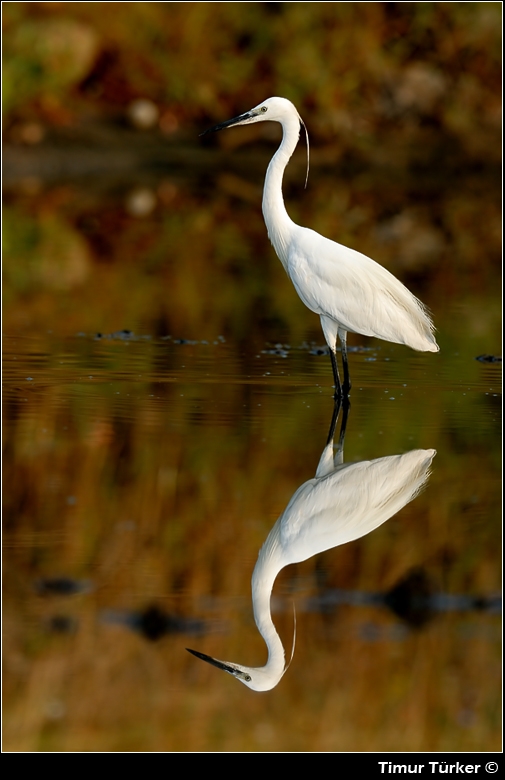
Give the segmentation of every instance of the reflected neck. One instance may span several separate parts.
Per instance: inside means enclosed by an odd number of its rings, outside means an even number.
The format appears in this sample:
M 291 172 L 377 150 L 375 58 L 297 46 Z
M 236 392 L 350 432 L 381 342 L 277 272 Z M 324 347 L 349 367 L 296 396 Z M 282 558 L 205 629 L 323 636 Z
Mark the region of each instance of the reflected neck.
M 254 616 L 256 624 L 267 646 L 268 652 L 268 660 L 263 670 L 280 680 L 285 670 L 285 655 L 284 648 L 271 617 L 271 594 L 275 580 L 279 572 L 283 567 L 280 557 L 281 550 L 277 542 L 278 529 L 276 524 L 267 538 L 260 552 L 252 577 L 252 595 Z

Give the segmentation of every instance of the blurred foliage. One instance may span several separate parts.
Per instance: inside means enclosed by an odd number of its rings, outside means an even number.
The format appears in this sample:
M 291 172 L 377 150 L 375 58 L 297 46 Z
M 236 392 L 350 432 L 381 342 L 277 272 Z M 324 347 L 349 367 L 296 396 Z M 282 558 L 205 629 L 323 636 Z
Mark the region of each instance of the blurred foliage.
M 122 326 L 159 335 L 175 332 L 190 338 L 220 333 L 241 339 L 264 327 L 283 328 L 295 343 L 308 337 L 318 320 L 300 305 L 266 241 L 259 208 L 262 181 L 272 143 L 258 145 L 256 127 L 199 140 L 196 133 L 213 121 L 232 116 L 273 93 L 292 98 L 307 121 L 312 142 L 310 191 L 302 191 L 304 164 L 301 146 L 286 174 L 284 190 L 291 218 L 380 261 L 406 283 L 436 312 L 438 328 L 449 332 L 452 322 L 439 321 L 444 301 L 488 296 L 486 311 L 476 311 L 472 329 L 494 333 L 485 349 L 497 352 L 500 319 L 497 280 L 501 271 L 500 129 L 501 117 L 501 3 L 3 3 L 4 123 L 7 169 L 15 148 L 13 180 L 7 176 L 4 216 L 4 325 L 12 331 L 40 329 L 49 320 L 60 331 L 114 331 Z M 173 157 L 145 172 L 131 164 L 123 179 L 113 179 L 124 144 L 149 147 L 155 137 L 173 140 Z M 153 109 L 151 134 L 132 128 L 131 107 L 143 99 Z M 245 174 L 230 173 L 230 149 L 255 141 L 256 157 L 244 150 L 232 158 L 243 162 Z M 115 128 L 109 136 L 86 135 L 91 124 Z M 277 138 L 278 129 L 266 123 L 264 139 Z M 111 180 L 94 184 L 97 165 Z M 78 138 L 68 158 L 63 156 L 71 137 Z M 104 143 L 99 163 L 89 154 Z M 237 307 L 237 290 L 250 291 Z M 118 131 L 129 124 L 132 133 L 125 139 Z M 87 304 L 75 309 L 75 298 Z
M 61 112 L 68 92 L 85 77 L 94 63 L 97 53 L 98 38 L 91 27 L 68 18 L 55 16 L 47 18 L 37 18 L 37 13 L 31 16 L 26 4 L 13 2 L 5 5 L 3 11 L 4 32 L 3 89 L 3 105 L 6 118 L 12 112 L 21 111 L 28 106 L 34 111 L 48 112 L 49 117 L 52 111 Z
M 412 3 L 276 3 L 106 3 L 13 2 L 3 4 L 4 121 L 7 128 L 17 121 L 38 119 L 50 123 L 76 124 L 82 115 L 125 116 L 132 99 L 148 98 L 159 107 L 159 127 L 166 132 L 234 115 L 277 93 L 294 101 L 303 117 L 310 118 L 310 131 L 315 141 L 330 141 L 343 149 L 357 147 L 372 156 L 381 154 L 377 139 L 387 132 L 412 145 L 433 134 L 444 135 L 468 154 L 498 161 L 500 153 L 501 96 L 501 2 Z
M 118 197 L 97 197 L 67 185 L 4 198 L 4 330 L 9 334 L 38 333 L 50 327 L 55 333 L 70 335 L 80 332 L 111 332 L 124 328 L 153 336 L 171 335 L 191 339 L 213 338 L 222 335 L 240 342 L 258 343 L 281 338 L 296 346 L 305 340 L 322 340 L 318 317 L 301 304 L 269 244 L 260 210 L 261 191 L 258 185 L 255 204 L 240 195 L 240 179 L 233 193 L 218 184 L 210 193 L 204 176 L 196 183 L 164 177 L 150 184 L 155 208 L 141 218 L 129 212 L 130 189 Z M 492 180 L 470 178 L 433 184 L 424 190 L 414 181 L 395 182 L 369 177 L 335 182 L 313 170 L 309 192 L 287 185 L 288 210 L 296 221 L 368 254 L 392 271 L 432 309 L 446 358 L 465 332 L 467 353 L 472 357 L 485 352 L 499 354 L 501 339 L 501 250 L 499 189 Z M 350 344 L 367 344 L 369 340 L 350 334 Z
M 65 290 L 81 285 L 89 274 L 89 254 L 82 238 L 68 225 L 59 220 L 54 212 L 41 213 L 38 219 L 34 220 L 20 210 L 6 207 L 4 211 L 3 250 L 9 261 L 4 268 L 5 297 L 3 302 L 16 304 L 18 297 L 25 298 L 41 289 L 52 290 Z

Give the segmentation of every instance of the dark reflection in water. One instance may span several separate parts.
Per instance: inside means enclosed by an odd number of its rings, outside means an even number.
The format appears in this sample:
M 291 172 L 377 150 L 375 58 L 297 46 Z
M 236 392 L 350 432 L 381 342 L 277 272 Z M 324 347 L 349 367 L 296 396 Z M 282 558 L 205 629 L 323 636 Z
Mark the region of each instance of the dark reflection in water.
M 448 612 L 486 612 L 490 614 L 501 614 L 502 600 L 500 595 L 461 595 L 436 592 L 434 585 L 426 571 L 420 567 L 416 567 L 409 571 L 391 588 L 385 593 L 377 593 L 339 589 L 327 590 L 319 595 L 305 600 L 301 606 L 302 611 L 313 612 L 322 612 L 330 614 L 343 605 L 385 607 L 389 609 L 411 628 L 422 628 L 438 615 Z
M 68 577 L 46 577 L 35 582 L 35 589 L 39 595 L 48 596 L 67 596 L 89 592 L 92 588 L 92 582 L 81 580 L 81 581 Z
M 376 529 L 413 499 L 425 485 L 435 450 L 416 450 L 400 455 L 347 464 L 342 461 L 349 404 L 345 401 L 339 439 L 334 452 L 334 433 L 340 409 L 339 401 L 334 410 L 327 443 L 322 453 L 314 478 L 300 486 L 275 524 L 261 549 L 252 577 L 252 599 L 255 622 L 268 648 L 268 660 L 264 667 L 249 667 L 230 662 L 223 662 L 194 650 L 188 650 L 198 657 L 229 673 L 254 691 L 268 691 L 276 686 L 286 671 L 284 647 L 272 620 L 270 601 L 274 582 L 281 570 L 290 564 L 302 562 L 322 552 L 362 537 Z
M 109 610 L 103 613 L 102 618 L 105 623 L 123 625 L 137 631 L 148 640 L 155 641 L 168 634 L 174 634 L 181 633 L 189 635 L 204 635 L 208 630 L 205 622 L 200 620 L 186 618 L 170 614 L 156 605 L 150 605 L 143 610 L 138 612 L 115 611 Z

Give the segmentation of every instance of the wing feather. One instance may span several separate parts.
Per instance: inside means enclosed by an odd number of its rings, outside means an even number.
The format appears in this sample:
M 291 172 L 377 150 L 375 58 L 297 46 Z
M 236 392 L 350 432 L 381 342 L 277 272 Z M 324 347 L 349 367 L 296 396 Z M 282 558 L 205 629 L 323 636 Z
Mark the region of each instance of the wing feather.
M 434 351 L 438 349 L 433 335 L 434 327 L 427 309 L 399 280 L 383 267 L 365 255 L 330 240 L 307 228 L 298 228 L 288 251 L 287 271 L 301 299 L 308 308 L 320 315 L 331 318 L 344 330 L 411 346 L 416 349 Z

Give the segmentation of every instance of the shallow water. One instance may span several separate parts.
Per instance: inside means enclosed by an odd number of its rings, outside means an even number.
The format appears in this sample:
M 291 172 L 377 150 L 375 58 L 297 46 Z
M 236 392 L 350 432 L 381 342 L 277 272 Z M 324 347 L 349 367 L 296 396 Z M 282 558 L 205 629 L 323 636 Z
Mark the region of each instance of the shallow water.
M 252 618 L 250 579 L 259 548 L 299 485 L 314 476 L 333 410 L 330 359 L 309 350 L 257 344 L 248 355 L 221 337 L 210 343 L 177 343 L 175 339 L 79 336 L 64 338 L 4 338 L 5 478 L 5 654 L 12 671 L 7 683 L 9 740 L 15 749 L 256 750 L 347 750 L 392 749 L 494 749 L 499 727 L 500 600 L 500 364 L 460 363 L 465 382 L 444 382 L 442 356 L 422 355 L 385 343 L 351 354 L 353 388 L 344 451 L 346 464 L 424 448 L 437 450 L 425 491 L 372 534 L 282 570 L 274 587 L 273 616 L 290 658 L 294 605 L 297 623 L 296 653 L 285 676 L 271 693 L 257 694 L 184 652 L 186 648 L 260 667 L 267 655 Z M 400 614 L 383 601 L 384 595 L 414 572 L 422 573 Z M 424 597 L 421 613 L 411 604 Z M 406 724 L 399 738 L 398 721 Z

